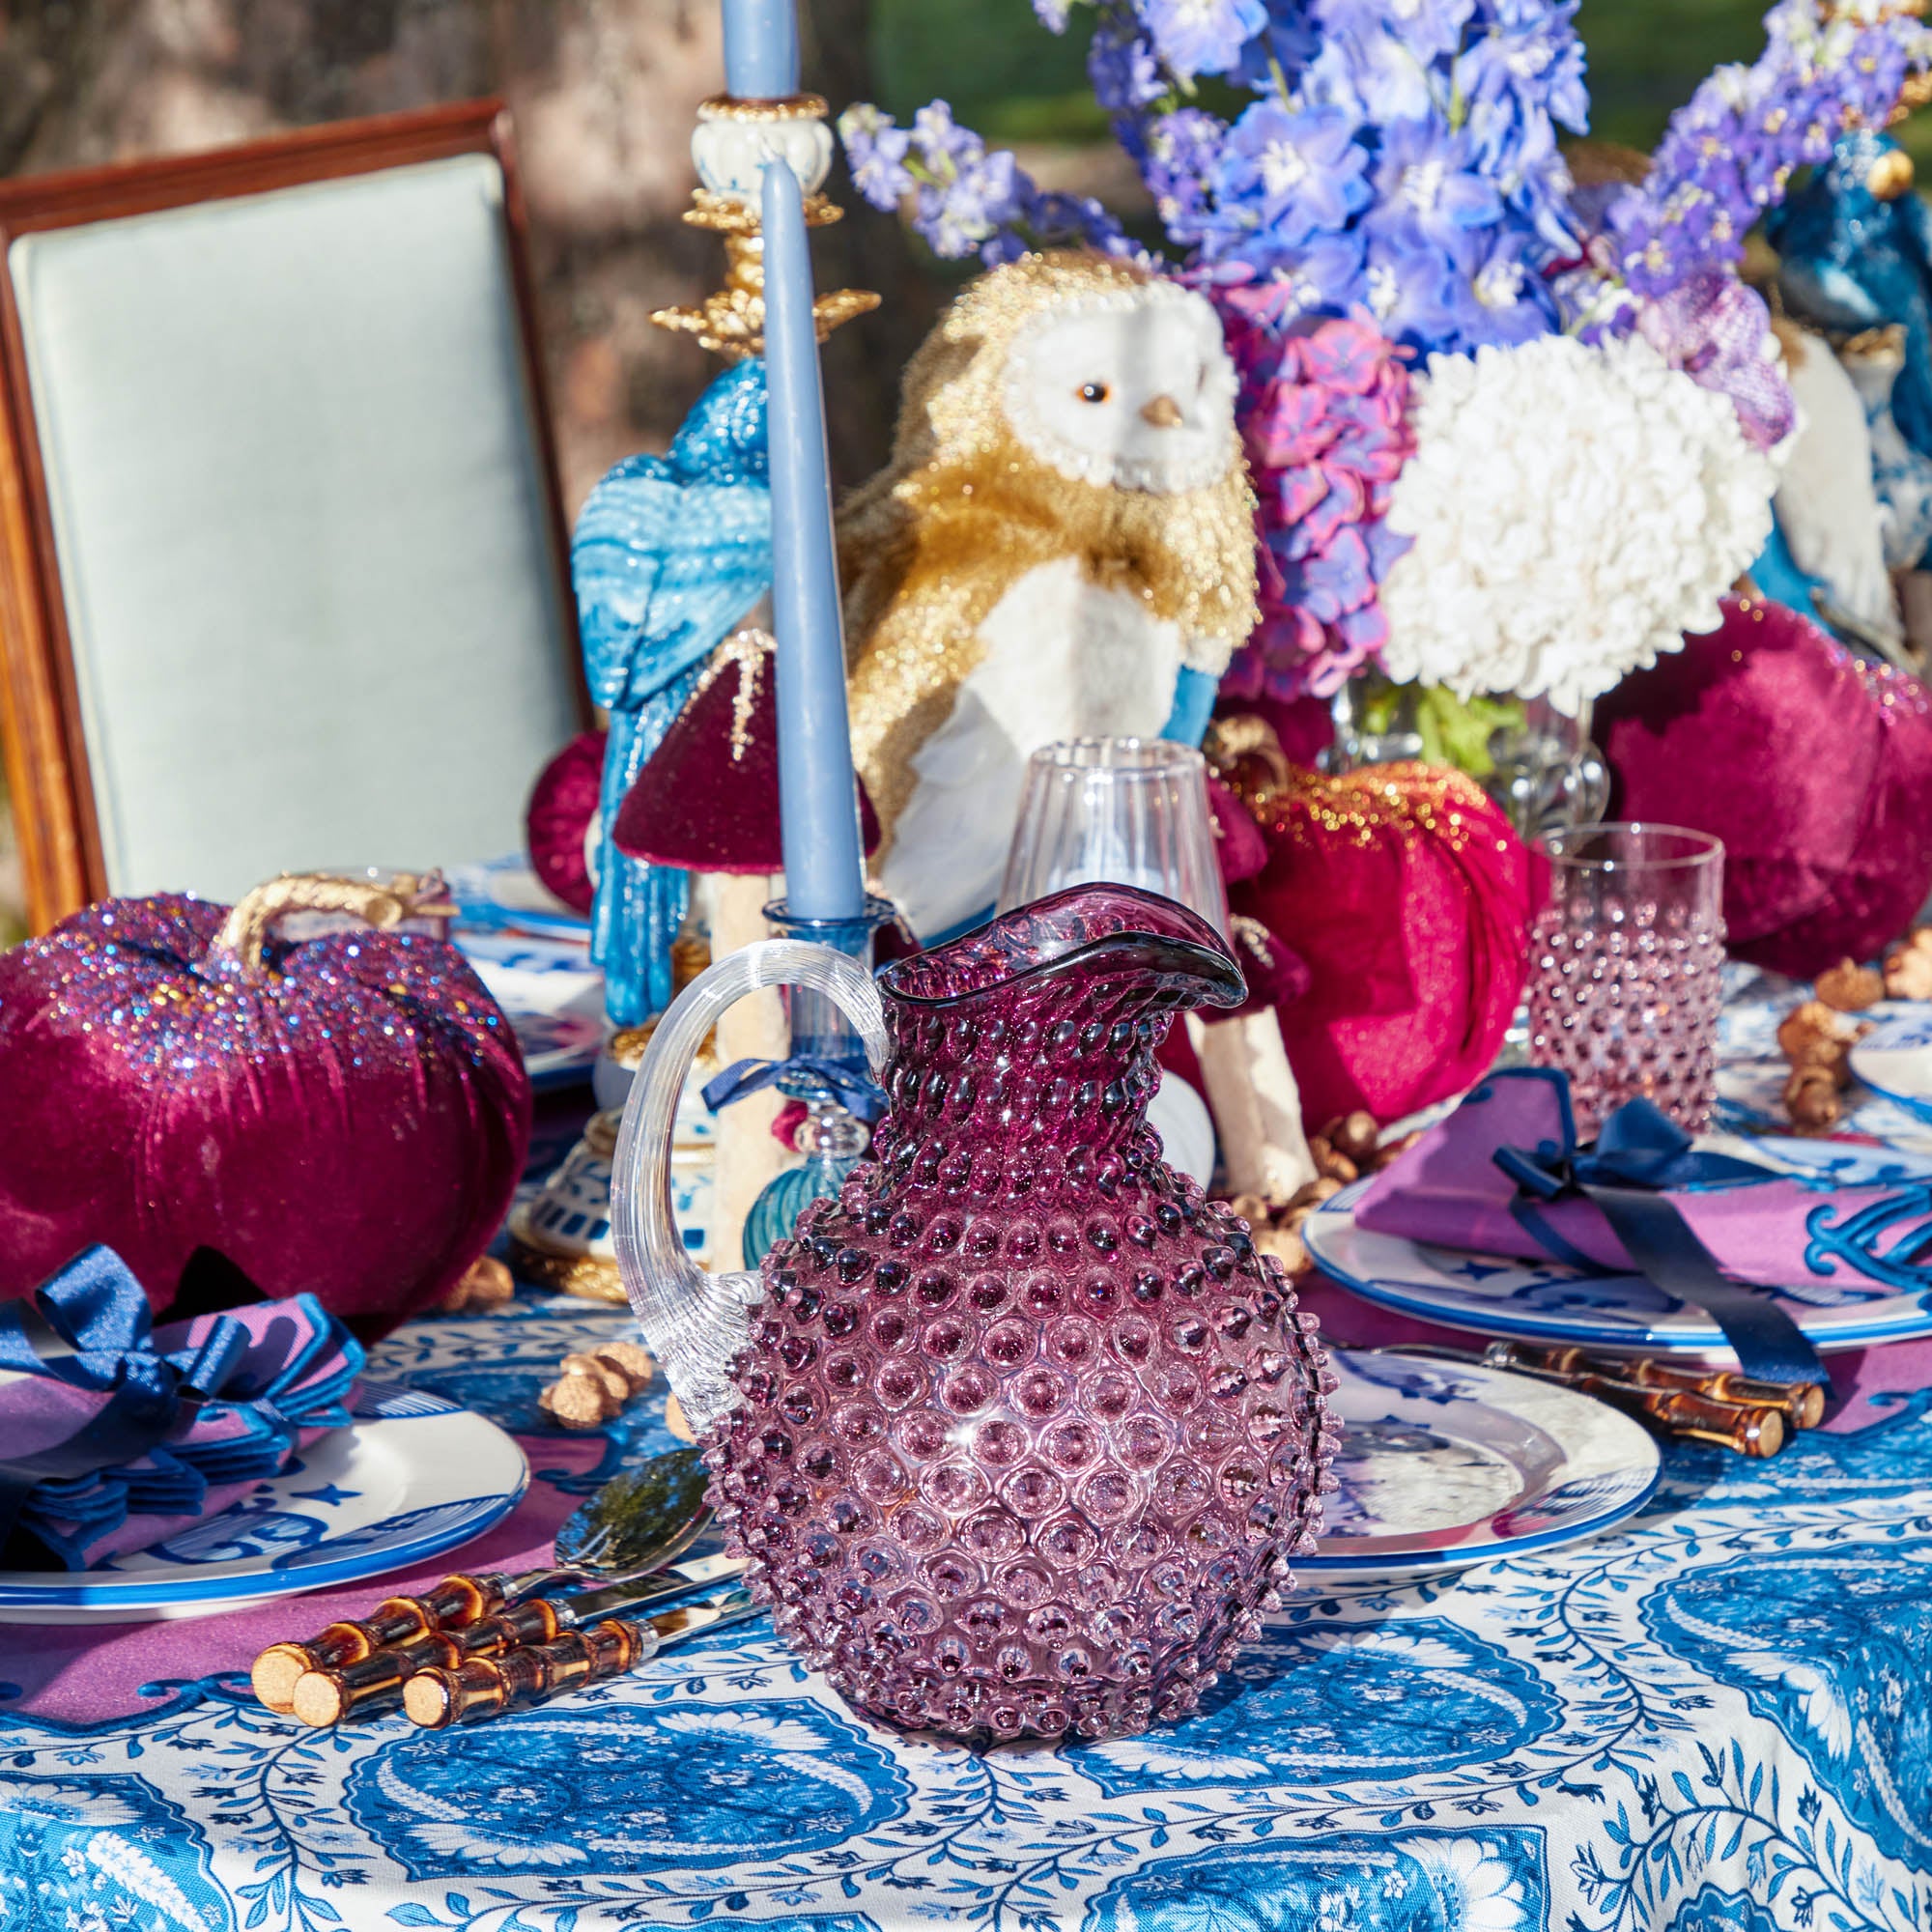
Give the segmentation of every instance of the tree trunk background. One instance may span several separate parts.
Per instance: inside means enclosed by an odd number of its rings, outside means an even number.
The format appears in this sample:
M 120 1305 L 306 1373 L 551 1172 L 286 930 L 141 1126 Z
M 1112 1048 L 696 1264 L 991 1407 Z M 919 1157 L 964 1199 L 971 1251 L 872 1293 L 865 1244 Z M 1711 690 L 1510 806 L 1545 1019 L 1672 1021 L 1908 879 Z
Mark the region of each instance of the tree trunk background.
M 571 516 L 610 465 L 641 449 L 663 449 L 720 363 L 690 340 L 651 327 L 653 309 L 698 302 L 722 278 L 720 239 L 680 219 L 696 180 L 688 149 L 696 103 L 724 86 L 719 0 L 0 0 L 0 174 L 23 174 L 209 148 L 306 125 L 497 94 L 513 111 L 566 506 Z M 842 328 L 825 352 L 828 428 L 836 482 L 850 488 L 882 464 L 890 447 L 900 370 L 937 311 L 944 292 L 923 275 L 897 220 L 860 205 L 841 170 L 831 185 L 848 218 L 814 238 L 819 287 L 869 287 L 885 296 L 884 308 Z M 805 83 L 839 108 L 875 94 L 869 56 L 869 0 L 804 0 Z M 25 931 L 16 855 L 0 784 L 0 946 Z
M 572 512 L 611 463 L 643 448 L 662 449 L 719 363 L 693 343 L 650 327 L 652 309 L 699 300 L 721 278 L 719 239 L 680 220 L 695 180 L 688 150 L 696 104 L 724 84 L 718 0 L 0 0 L 0 173 L 26 173 L 206 148 L 304 125 L 495 94 L 507 99 L 515 119 L 567 505 Z M 842 329 L 827 352 L 827 397 L 835 476 L 848 487 L 879 466 L 889 447 L 899 370 L 938 307 L 896 221 L 866 209 L 836 180 L 848 218 L 815 240 L 820 286 L 873 287 L 887 307 Z M 868 54 L 869 0 L 806 0 L 806 80 L 838 108 L 874 93 Z

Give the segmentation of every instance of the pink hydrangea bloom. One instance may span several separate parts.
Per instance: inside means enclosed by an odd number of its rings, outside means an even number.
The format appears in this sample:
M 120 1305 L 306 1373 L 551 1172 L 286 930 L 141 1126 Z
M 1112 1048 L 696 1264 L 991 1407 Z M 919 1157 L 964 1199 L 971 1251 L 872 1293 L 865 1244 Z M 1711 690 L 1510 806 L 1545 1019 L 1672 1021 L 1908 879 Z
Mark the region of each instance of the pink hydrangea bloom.
M 1218 307 L 1240 381 L 1236 409 L 1257 497 L 1262 622 L 1222 680 L 1224 694 L 1327 696 L 1379 651 L 1387 636 L 1378 587 L 1389 565 L 1408 547 L 1383 525 L 1391 488 L 1414 443 L 1407 420 L 1409 380 L 1406 354 L 1365 322 L 1350 319 L 1304 320 L 1291 315 L 1288 285 L 1272 280 L 1219 281 L 1205 290 Z

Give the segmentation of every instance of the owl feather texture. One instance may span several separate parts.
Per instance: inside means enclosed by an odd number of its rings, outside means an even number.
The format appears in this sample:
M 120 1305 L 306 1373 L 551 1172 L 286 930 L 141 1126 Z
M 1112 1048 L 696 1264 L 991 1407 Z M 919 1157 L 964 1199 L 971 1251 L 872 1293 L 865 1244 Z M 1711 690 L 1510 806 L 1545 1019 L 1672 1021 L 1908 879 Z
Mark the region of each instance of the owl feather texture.
M 1199 296 L 1127 262 L 1067 251 L 1027 257 L 983 275 L 956 299 L 908 367 L 892 463 L 846 500 L 839 521 L 855 756 L 887 833 L 881 877 L 918 932 L 928 940 L 993 905 L 1011 835 L 1026 760 L 1038 747 L 1069 737 L 1160 735 L 1184 668 L 1216 679 L 1257 620 L 1253 500 L 1234 419 L 1235 377 L 1212 308 Z

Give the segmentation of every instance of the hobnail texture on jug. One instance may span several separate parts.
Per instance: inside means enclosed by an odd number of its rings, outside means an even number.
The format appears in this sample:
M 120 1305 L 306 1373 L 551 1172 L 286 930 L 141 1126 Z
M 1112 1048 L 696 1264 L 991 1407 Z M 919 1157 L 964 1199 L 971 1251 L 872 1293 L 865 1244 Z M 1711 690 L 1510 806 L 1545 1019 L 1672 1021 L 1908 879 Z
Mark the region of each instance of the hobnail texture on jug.
M 895 963 L 880 977 L 892 1051 L 883 1081 L 890 1102 L 868 1156 L 766 1257 L 744 1348 L 729 1371 L 739 1401 L 706 1435 L 715 1503 L 781 1633 L 854 1704 L 889 1722 L 979 1738 L 1129 1734 L 1187 1714 L 1288 1585 L 1290 1557 L 1311 1549 L 1337 1435 L 1324 1400 L 1334 1380 L 1278 1262 L 1257 1251 L 1244 1223 L 1166 1166 L 1144 1111 L 1158 1080 L 1153 1051 L 1179 1009 L 1237 1004 L 1243 982 L 1211 927 L 1175 903 L 1132 889 L 1087 886 L 1019 908 L 952 945 Z

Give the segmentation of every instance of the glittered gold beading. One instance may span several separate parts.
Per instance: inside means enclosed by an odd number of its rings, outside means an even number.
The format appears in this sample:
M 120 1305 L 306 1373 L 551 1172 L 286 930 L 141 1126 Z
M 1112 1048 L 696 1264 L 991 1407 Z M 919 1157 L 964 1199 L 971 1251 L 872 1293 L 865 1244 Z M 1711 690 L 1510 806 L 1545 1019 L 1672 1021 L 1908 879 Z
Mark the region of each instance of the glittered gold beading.
M 698 104 L 696 117 L 700 121 L 749 122 L 825 119 L 829 110 L 825 99 L 814 94 L 801 94 L 788 97 L 760 99 L 716 96 L 708 98 Z

